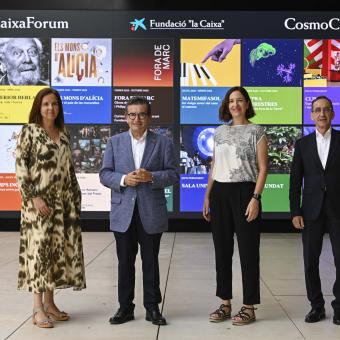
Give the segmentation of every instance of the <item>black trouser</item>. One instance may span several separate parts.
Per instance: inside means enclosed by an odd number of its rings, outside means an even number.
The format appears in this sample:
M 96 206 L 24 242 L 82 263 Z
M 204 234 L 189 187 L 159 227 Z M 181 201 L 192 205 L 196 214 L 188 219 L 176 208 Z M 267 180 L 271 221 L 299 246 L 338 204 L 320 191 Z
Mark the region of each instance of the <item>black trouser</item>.
M 305 226 L 302 232 L 303 248 L 305 275 L 306 287 L 308 300 L 310 301 L 312 308 L 316 308 L 324 306 L 325 303 L 321 289 L 321 285 L 319 269 L 319 258 L 321 253 L 323 240 L 323 235 L 327 227 L 333 252 L 335 266 L 336 268 L 336 279 L 333 288 L 333 292 L 335 299 L 331 302 L 334 309 L 340 310 L 340 220 L 336 218 L 332 210 L 328 201 L 327 195 L 325 195 L 322 209 L 319 217 L 313 221 L 305 220 Z
M 160 290 L 159 269 L 158 257 L 162 233 L 152 234 L 147 234 L 144 229 L 139 215 L 138 208 L 136 203 L 131 223 L 127 231 L 123 233 L 118 232 L 114 232 L 116 243 L 118 262 L 118 298 L 121 308 L 133 309 L 134 292 L 135 284 L 135 261 L 138 250 L 138 242 L 140 245 L 140 250 L 142 262 L 143 278 L 143 287 L 144 297 L 143 302 L 146 309 L 155 308 L 162 299 Z
M 210 203 L 211 223 L 213 238 L 215 249 L 217 286 L 216 295 L 222 299 L 227 300 L 232 298 L 232 259 L 234 247 L 234 233 L 236 233 L 238 243 L 241 265 L 243 289 L 243 303 L 249 305 L 260 303 L 259 270 L 260 221 L 260 214 L 253 222 L 247 222 L 245 213 L 255 188 L 255 183 L 251 182 L 227 183 L 221 183 L 214 180 L 210 196 Z

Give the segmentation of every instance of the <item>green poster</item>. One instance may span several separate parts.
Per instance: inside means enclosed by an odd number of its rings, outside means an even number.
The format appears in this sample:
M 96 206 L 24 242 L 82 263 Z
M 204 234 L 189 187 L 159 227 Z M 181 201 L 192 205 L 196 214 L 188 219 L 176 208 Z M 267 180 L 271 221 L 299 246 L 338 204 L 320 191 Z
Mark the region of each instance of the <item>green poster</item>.
M 166 187 L 164 190 L 165 195 L 167 202 L 167 208 L 168 212 L 172 212 L 173 210 L 173 188 L 171 185 L 170 187 Z
M 289 180 L 290 174 L 268 174 L 265 186 L 262 197 L 262 206 L 263 212 L 290 212 L 289 203 Z
M 302 124 L 302 88 L 298 87 L 246 87 L 247 91 L 249 92 L 256 115 L 255 117 L 251 118 L 251 122 L 259 124 Z

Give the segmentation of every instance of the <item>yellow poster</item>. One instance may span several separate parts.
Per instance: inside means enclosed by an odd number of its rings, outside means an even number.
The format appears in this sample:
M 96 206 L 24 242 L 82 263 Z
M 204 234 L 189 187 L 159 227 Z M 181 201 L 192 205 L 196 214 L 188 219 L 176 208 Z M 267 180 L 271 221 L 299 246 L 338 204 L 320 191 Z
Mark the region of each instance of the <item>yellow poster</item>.
M 0 86 L 0 123 L 27 123 L 32 104 L 35 97 L 36 93 L 47 86 Z
M 181 78 L 180 80 L 181 86 L 226 87 L 239 86 L 241 74 L 241 56 L 240 41 L 235 39 L 181 39 Z

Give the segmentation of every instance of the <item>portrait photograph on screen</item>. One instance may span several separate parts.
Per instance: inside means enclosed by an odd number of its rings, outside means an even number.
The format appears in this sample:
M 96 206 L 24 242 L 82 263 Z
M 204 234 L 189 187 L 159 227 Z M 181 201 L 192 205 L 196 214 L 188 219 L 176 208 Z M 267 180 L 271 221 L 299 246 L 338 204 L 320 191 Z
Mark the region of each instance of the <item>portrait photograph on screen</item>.
M 49 86 L 50 82 L 50 39 L 43 37 L 30 37 L 26 38 L 8 37 L 0 38 L 0 123 L 28 123 L 29 111 L 35 96 L 43 87 Z
M 11 38 L 5 37 L 7 38 L 0 38 L 0 85 L 21 86 L 26 86 L 30 85 L 35 86 L 49 85 L 50 83 L 49 71 L 50 59 L 50 43 L 49 39 L 40 37 L 20 38 L 13 37 Z

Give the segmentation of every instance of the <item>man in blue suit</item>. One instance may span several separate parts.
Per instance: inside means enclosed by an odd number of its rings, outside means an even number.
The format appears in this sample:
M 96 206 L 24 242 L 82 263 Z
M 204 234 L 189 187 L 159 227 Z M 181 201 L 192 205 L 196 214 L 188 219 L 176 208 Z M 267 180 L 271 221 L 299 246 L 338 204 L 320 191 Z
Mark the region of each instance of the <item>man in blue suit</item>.
M 142 261 L 143 277 L 144 305 L 146 309 L 146 319 L 156 325 L 165 325 L 166 321 L 160 312 L 158 305 L 162 301 L 160 289 L 158 256 L 162 233 L 168 229 L 168 220 L 164 188 L 177 182 L 179 178 L 172 142 L 166 137 L 156 134 L 147 129 L 151 121 L 151 108 L 149 103 L 145 98 L 135 97 L 128 102 L 126 108 L 126 121 L 130 128 L 128 132 L 121 133 L 110 138 L 107 144 L 101 169 L 99 174 L 101 183 L 105 186 L 111 188 L 111 199 L 110 228 L 115 234 L 118 262 L 118 297 L 120 306 L 115 315 L 110 318 L 110 324 L 120 324 L 134 319 L 135 262 L 139 242 Z

